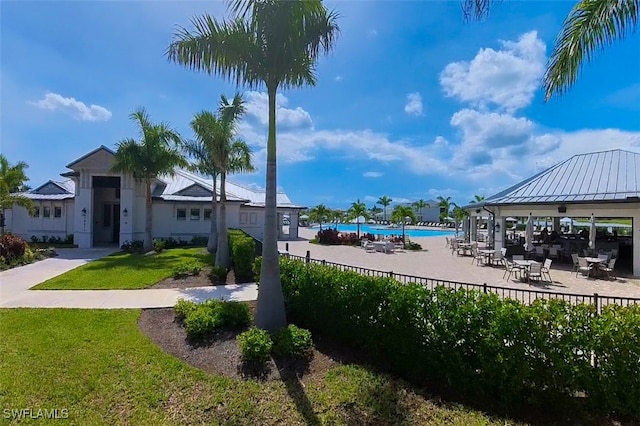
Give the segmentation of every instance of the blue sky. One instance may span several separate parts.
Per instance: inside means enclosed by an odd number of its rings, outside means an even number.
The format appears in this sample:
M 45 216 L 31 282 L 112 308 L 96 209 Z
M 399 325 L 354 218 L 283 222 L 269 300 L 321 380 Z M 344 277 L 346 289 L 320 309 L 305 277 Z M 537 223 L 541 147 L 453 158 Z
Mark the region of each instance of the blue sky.
M 317 64 L 318 85 L 280 93 L 278 115 L 278 183 L 295 203 L 312 206 L 322 202 L 331 207 L 346 207 L 358 198 L 370 206 L 383 194 L 399 202 L 447 196 L 465 204 L 475 193 L 488 196 L 574 154 L 614 148 L 640 151 L 640 36 L 638 32 L 610 48 L 585 67 L 576 85 L 565 95 L 545 104 L 539 84 L 553 41 L 573 2 L 536 2 L 508 1 L 497 3 L 487 21 L 464 23 L 458 1 L 390 2 L 325 2 L 339 12 L 341 32 L 333 52 Z M 252 146 L 258 173 L 230 177 L 239 183 L 264 187 L 267 103 L 264 89 L 249 92 L 216 78 L 190 71 L 165 60 L 164 53 L 177 23 L 189 27 L 189 19 L 206 11 L 220 18 L 226 15 L 222 2 L 34 2 L 2 1 L 1 7 L 1 149 L 11 162 L 27 161 L 32 187 L 58 177 L 69 162 L 102 144 L 113 148 L 119 139 L 136 136 L 136 129 L 127 115 L 138 106 L 145 106 L 154 121 L 168 121 L 186 137 L 191 137 L 188 124 L 195 112 L 216 107 L 221 93 L 243 92 L 248 109 L 240 134 Z

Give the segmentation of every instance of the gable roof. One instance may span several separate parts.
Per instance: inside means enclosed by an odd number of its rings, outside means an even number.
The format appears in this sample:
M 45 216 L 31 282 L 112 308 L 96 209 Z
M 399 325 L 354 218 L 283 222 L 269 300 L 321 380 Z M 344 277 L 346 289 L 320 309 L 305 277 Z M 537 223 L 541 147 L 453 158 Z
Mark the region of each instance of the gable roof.
M 638 202 L 640 195 L 640 154 L 624 150 L 617 149 L 576 155 L 541 172 L 505 190 L 487 198 L 484 202 L 472 204 L 465 207 L 479 207 L 485 205 L 540 204 L 563 203 L 623 202 L 627 201 Z
M 62 181 L 56 181 L 50 180 L 36 188 L 26 192 L 20 193 L 20 195 L 33 200 L 61 200 L 74 198 L 75 192 L 75 184 L 72 180 Z
M 101 145 L 101 146 L 84 155 L 65 166 L 68 167 L 66 168 L 72 169 L 74 165 L 82 161 L 103 150 L 112 155 L 115 155 L 115 152 L 109 148 L 103 145 Z

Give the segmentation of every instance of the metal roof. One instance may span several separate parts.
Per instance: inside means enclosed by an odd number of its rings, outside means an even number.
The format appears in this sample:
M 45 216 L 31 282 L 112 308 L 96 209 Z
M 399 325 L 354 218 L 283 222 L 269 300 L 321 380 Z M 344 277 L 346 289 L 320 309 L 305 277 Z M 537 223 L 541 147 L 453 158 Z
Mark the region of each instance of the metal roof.
M 104 150 L 110 154 L 115 156 L 115 152 L 109 148 L 103 145 L 101 145 L 101 146 L 84 155 L 70 163 L 66 166 L 66 167 L 71 169 L 74 165 L 87 158 L 102 150 Z
M 488 198 L 483 203 L 468 204 L 467 208 L 480 207 L 484 205 L 540 204 L 610 202 L 640 202 L 640 154 L 623 150 L 617 149 L 576 155 Z

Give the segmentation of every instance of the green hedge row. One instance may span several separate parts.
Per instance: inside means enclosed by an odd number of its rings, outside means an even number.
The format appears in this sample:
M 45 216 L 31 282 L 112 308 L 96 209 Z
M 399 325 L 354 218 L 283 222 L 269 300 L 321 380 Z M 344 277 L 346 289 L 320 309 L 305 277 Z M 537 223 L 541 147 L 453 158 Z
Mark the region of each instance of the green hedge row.
M 230 244 L 229 243 L 235 276 L 238 283 L 253 281 L 253 273 L 252 269 L 255 257 L 256 246 L 253 238 L 240 230 L 229 230 L 228 232 Z
M 504 409 L 516 409 L 521 406 L 566 407 L 582 400 L 599 412 L 640 418 L 640 306 L 608 306 L 598 316 L 591 305 L 574 306 L 559 300 L 538 300 L 529 305 L 476 291 L 453 290 L 442 287 L 430 291 L 417 284 L 402 285 L 390 278 L 370 277 L 329 267 L 282 258 L 281 275 L 288 315 L 299 325 L 331 336 L 351 345 L 361 346 L 373 354 L 377 354 L 387 368 L 413 381 L 438 383 L 472 398 L 495 401 Z

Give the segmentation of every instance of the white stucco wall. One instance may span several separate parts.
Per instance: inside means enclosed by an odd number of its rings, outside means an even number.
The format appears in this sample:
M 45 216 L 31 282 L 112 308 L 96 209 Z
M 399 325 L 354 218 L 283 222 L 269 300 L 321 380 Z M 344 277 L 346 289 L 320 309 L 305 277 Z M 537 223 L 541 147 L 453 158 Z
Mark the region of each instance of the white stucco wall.
M 6 230 L 20 236 L 30 242 L 32 236 L 36 236 L 41 240 L 43 236 L 64 238 L 69 234 L 73 233 L 72 227 L 73 221 L 73 200 L 39 201 L 35 200 L 33 205 L 39 209 L 39 217 L 32 217 L 26 209 L 19 206 L 15 206 L 11 209 L 6 210 Z M 61 208 L 61 217 L 55 218 L 55 207 Z M 44 217 L 44 212 L 46 206 L 49 210 L 49 217 Z

